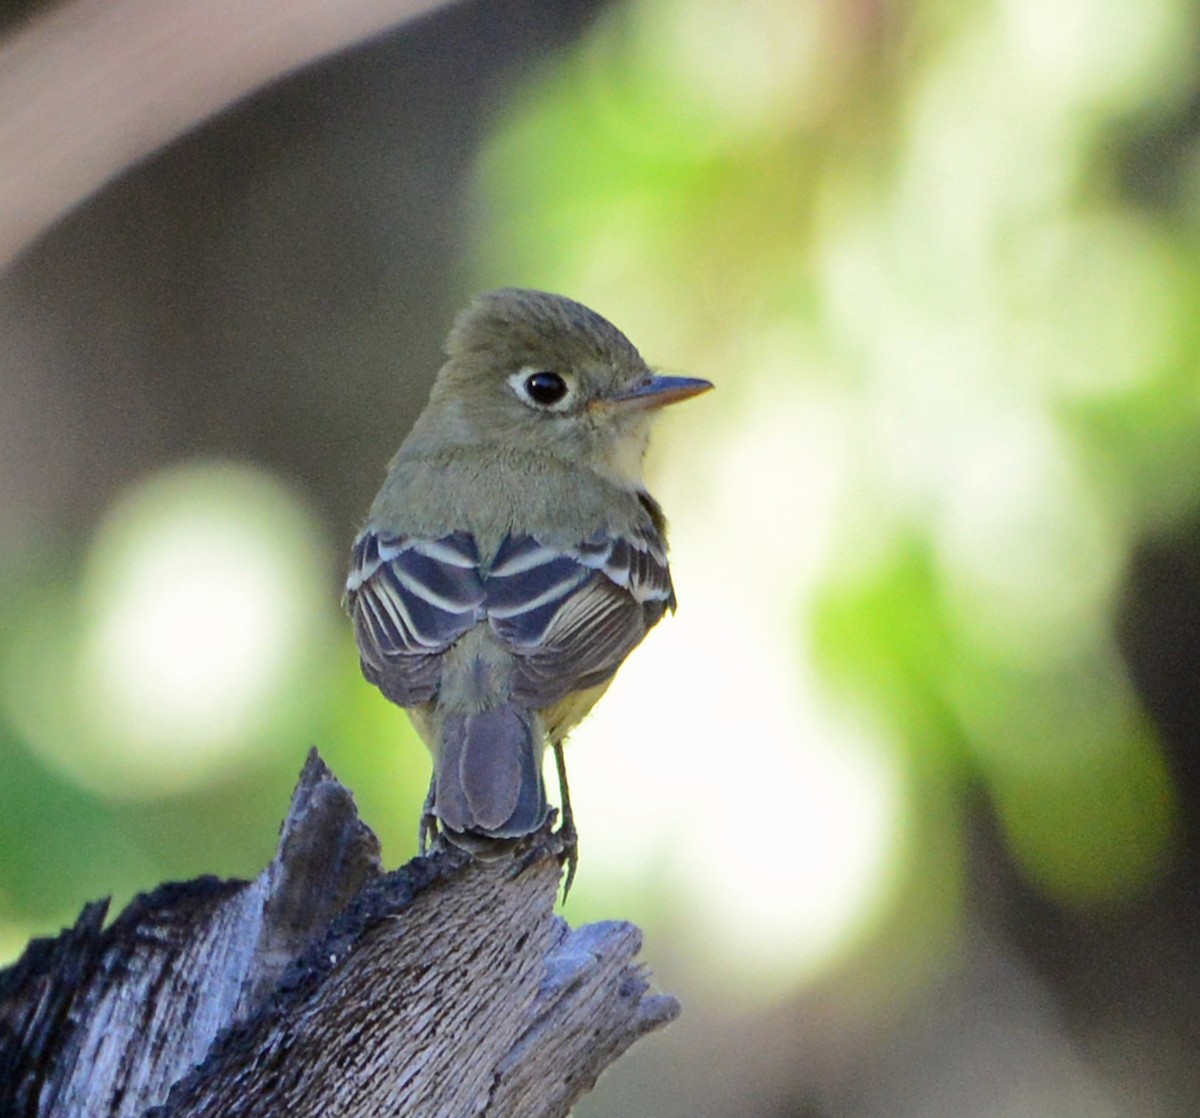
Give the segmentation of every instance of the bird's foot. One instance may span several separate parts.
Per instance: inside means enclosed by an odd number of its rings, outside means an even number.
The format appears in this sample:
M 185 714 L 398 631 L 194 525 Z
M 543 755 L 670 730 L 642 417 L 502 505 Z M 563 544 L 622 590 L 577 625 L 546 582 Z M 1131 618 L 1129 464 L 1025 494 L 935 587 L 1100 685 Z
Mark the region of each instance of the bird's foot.
M 437 849 L 441 844 L 442 839 L 439 824 L 439 820 L 435 810 L 435 801 L 434 796 L 435 786 L 432 781 L 422 809 L 418 832 L 418 854 L 423 857 L 431 849 Z
M 557 809 L 550 809 L 545 821 L 539 830 L 521 840 L 514 852 L 514 862 L 510 872 L 511 877 L 518 877 L 539 861 L 548 856 L 556 859 L 560 865 L 567 863 L 567 874 L 563 897 L 564 902 L 575 874 L 577 839 L 573 825 L 564 823 L 556 832 L 553 827 L 559 815 Z
M 565 903 L 575 877 L 578 864 L 578 836 L 572 819 L 564 817 L 563 822 L 555 836 L 559 850 L 559 856 L 560 864 L 566 864 L 566 873 L 563 889 L 563 902 Z
M 553 742 L 557 773 L 562 805 L 561 825 L 556 837 L 558 841 L 560 864 L 566 864 L 566 874 L 563 892 L 563 902 L 565 903 L 576 873 L 578 862 L 578 838 L 573 817 L 563 751 L 563 744 L 561 740 Z

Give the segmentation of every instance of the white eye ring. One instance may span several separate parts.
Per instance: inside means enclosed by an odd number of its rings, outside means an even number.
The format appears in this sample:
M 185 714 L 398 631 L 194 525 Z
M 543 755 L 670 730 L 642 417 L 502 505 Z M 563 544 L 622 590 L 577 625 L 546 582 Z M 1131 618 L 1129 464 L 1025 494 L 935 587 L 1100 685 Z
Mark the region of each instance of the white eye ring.
M 562 412 L 568 410 L 572 403 L 574 395 L 573 379 L 554 370 L 526 366 L 510 376 L 508 382 L 522 402 L 540 411 Z

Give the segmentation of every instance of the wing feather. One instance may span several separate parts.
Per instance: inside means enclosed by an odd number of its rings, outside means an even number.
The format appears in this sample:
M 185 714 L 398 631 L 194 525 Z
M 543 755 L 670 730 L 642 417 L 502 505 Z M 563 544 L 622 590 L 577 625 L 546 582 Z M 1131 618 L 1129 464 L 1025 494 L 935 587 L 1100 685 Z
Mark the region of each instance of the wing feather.
M 542 709 L 607 680 L 648 631 L 675 602 L 664 541 L 656 521 L 622 535 L 599 533 L 571 547 L 556 547 L 522 534 L 508 537 L 487 566 L 482 568 L 473 537 L 460 531 L 435 540 L 364 532 L 356 543 L 346 588 L 348 604 L 355 626 L 365 675 L 397 703 L 408 707 L 433 700 L 440 680 L 441 654 L 472 627 L 484 620 L 513 656 L 512 698 L 532 709 Z
M 513 697 L 539 710 L 609 678 L 667 609 L 675 606 L 664 543 L 651 525 L 624 536 L 598 534 L 571 548 L 553 549 L 531 537 L 510 537 L 501 549 L 485 583 L 485 607 L 492 629 L 514 654 Z
M 356 543 L 346 588 L 348 608 L 354 621 L 364 674 L 394 701 L 407 707 L 430 701 L 435 694 L 440 675 L 439 654 L 482 619 L 484 595 L 474 542 L 467 533 L 455 533 L 437 540 L 425 540 L 404 536 L 382 536 L 367 530 Z

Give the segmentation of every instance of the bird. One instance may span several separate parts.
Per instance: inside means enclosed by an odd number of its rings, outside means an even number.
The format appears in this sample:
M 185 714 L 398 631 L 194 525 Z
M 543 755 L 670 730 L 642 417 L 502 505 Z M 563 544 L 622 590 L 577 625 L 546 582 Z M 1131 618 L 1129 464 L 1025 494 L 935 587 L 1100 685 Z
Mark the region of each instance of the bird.
M 421 854 L 437 836 L 475 853 L 539 832 L 550 816 L 542 772 L 547 743 L 554 751 L 562 809 L 559 835 L 567 870 L 564 898 L 576 874 L 578 846 L 563 754 L 563 741 L 603 694 L 626 657 L 677 602 L 667 558 L 667 523 L 659 503 L 644 488 L 642 464 L 652 423 L 662 406 L 711 390 L 708 380 L 654 373 L 622 331 L 596 312 L 564 296 L 530 289 L 504 288 L 478 296 L 454 321 L 427 404 L 397 452 L 352 548 L 345 595 L 365 678 L 408 713 L 434 762 L 418 839 Z

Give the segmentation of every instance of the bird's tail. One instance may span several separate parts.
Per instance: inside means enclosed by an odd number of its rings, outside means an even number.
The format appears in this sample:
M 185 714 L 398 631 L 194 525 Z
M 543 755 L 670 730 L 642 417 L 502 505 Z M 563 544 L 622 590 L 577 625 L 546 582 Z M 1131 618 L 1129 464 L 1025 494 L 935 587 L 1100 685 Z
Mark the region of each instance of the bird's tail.
M 544 823 L 548 812 L 542 775 L 541 756 L 544 740 L 531 712 L 507 704 L 475 713 L 448 713 L 443 721 L 435 764 L 434 802 L 436 814 L 448 830 L 494 838 L 514 838 L 534 832 Z

